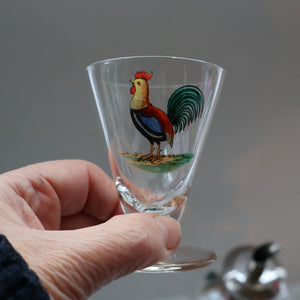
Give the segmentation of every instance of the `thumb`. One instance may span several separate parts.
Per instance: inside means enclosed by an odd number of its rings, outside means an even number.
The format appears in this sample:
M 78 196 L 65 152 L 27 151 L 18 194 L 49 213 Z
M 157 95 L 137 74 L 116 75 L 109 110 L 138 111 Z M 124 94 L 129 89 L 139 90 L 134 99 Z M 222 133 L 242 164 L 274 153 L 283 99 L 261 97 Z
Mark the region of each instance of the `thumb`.
M 52 249 L 48 252 L 51 257 L 44 256 L 46 259 L 42 265 L 40 261 L 38 266 L 36 266 L 36 270 L 42 282 L 48 291 L 55 299 L 60 297 L 57 293 L 58 291 L 73 299 L 84 299 L 91 294 L 103 286 L 111 281 L 135 271 L 149 266 L 170 256 L 180 243 L 180 228 L 178 223 L 170 217 L 164 216 L 157 216 L 147 213 L 132 214 L 115 216 L 103 224 L 78 230 L 57 232 L 47 232 L 47 238 L 44 236 L 50 243 Z M 53 293 L 56 293 L 57 298 Z

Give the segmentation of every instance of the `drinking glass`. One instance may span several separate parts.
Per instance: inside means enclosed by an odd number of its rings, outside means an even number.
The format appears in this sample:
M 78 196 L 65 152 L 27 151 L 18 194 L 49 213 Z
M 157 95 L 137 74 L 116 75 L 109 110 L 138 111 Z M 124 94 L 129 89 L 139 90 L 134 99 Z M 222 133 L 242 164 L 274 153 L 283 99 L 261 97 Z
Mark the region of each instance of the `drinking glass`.
M 108 155 L 112 173 L 124 213 L 141 212 L 146 212 L 173 217 L 179 221 L 182 217 L 192 183 L 197 164 L 213 115 L 224 78 L 224 70 L 215 64 L 195 59 L 166 56 L 138 56 L 103 60 L 94 63 L 87 67 L 89 77 L 104 133 L 108 151 Z M 170 258 L 147 268 L 143 272 L 170 272 L 193 269 L 203 267 L 213 262 L 217 256 L 213 251 L 202 248 L 180 246 Z M 198 201 L 202 201 L 200 193 Z

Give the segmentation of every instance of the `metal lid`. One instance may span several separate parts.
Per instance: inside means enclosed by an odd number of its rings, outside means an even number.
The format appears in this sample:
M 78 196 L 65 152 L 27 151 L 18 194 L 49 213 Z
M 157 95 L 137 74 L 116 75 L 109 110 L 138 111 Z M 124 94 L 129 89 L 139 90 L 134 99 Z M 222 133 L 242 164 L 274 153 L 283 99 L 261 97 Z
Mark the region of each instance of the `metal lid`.
M 235 249 L 230 252 L 225 259 L 222 274 L 224 284 L 229 293 L 236 299 L 271 299 L 279 293 L 281 281 L 286 278 L 286 271 L 279 263 L 276 256 L 279 251 L 279 246 L 277 243 L 269 242 L 256 247 L 249 245 L 242 246 Z

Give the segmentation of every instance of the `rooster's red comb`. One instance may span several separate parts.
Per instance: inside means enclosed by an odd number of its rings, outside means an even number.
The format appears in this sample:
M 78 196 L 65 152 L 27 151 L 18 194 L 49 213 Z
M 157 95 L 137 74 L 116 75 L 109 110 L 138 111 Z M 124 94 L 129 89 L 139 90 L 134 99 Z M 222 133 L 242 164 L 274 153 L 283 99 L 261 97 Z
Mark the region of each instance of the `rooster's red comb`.
M 152 72 L 150 73 L 148 73 L 144 71 L 138 71 L 140 72 L 136 72 L 135 77 L 135 79 L 143 79 L 148 81 L 149 80 L 150 80 L 153 74 Z

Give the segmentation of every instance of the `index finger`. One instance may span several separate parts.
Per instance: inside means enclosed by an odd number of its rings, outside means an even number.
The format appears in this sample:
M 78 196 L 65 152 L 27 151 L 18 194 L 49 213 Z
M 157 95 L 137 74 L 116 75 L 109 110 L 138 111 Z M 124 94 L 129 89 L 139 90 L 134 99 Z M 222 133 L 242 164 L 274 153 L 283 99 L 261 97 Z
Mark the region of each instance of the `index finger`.
M 114 183 L 111 178 L 107 175 L 97 166 L 89 162 L 80 160 L 59 160 L 40 163 L 25 167 L 21 169 L 24 175 L 31 177 L 40 176 L 49 183 L 57 195 L 59 199 L 61 207 L 61 217 L 77 214 L 83 211 L 88 214 L 104 222 L 115 213 L 120 213 L 120 207 L 118 195 Z M 35 186 L 35 190 L 40 187 Z

